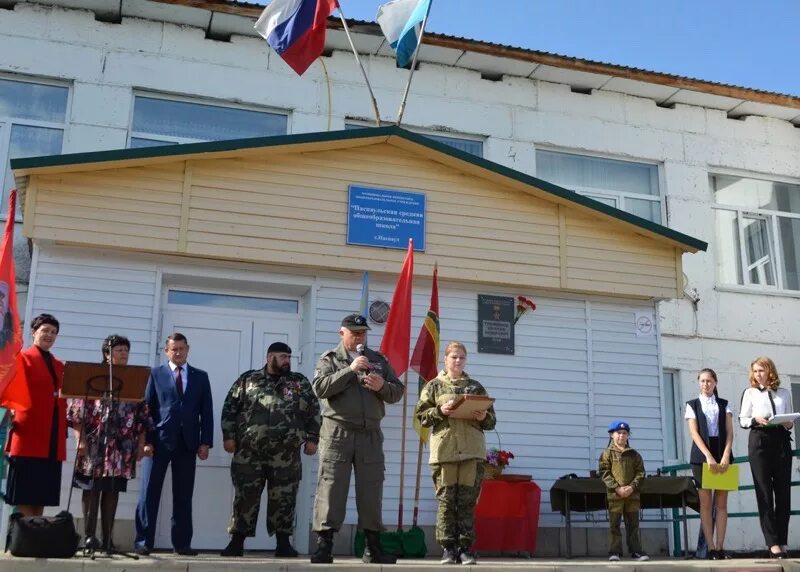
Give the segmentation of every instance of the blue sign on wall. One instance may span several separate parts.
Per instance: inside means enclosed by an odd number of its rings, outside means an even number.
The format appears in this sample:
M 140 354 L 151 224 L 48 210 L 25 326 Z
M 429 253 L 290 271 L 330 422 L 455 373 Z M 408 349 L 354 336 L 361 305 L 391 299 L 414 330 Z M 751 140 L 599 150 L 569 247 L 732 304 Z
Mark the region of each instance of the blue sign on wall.
M 363 187 L 351 185 L 349 189 L 347 244 L 404 249 L 408 248 L 408 238 L 414 239 L 414 251 L 425 251 L 425 224 L 426 196 L 422 193 L 394 190 Z

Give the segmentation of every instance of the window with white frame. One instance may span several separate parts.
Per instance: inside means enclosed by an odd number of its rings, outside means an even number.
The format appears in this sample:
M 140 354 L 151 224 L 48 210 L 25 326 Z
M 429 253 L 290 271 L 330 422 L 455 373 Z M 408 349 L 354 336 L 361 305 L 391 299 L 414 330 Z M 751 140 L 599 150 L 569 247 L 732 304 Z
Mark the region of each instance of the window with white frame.
M 681 440 L 684 408 L 680 396 L 678 385 L 678 372 L 673 370 L 664 370 L 662 375 L 663 385 L 665 420 L 664 418 L 664 458 L 666 462 L 680 461 L 683 457 L 683 448 Z
M 716 263 L 719 283 L 726 285 L 738 285 L 776 291 L 800 291 L 800 184 L 727 175 L 711 175 L 710 184 L 715 197 L 716 229 Z
M 66 86 L 5 78 L 0 78 L 0 160 L 4 164 L 0 176 L 0 214 L 7 211 L 8 192 L 16 186 L 10 168 L 10 159 L 36 156 L 61 154 L 67 113 L 69 90 Z
M 483 157 L 483 141 L 479 139 L 474 139 L 462 136 L 448 136 L 423 132 L 417 132 L 421 135 L 459 150 L 479 157 Z M 365 124 L 352 122 L 348 122 L 344 125 L 346 130 L 362 129 L 371 126 Z M 381 125 L 392 125 L 389 123 L 384 123 Z
M 660 224 L 662 220 L 662 198 L 660 193 L 658 167 L 654 164 L 626 161 L 544 150 L 536 150 L 536 165 L 537 177 L 591 198 L 608 205 Z
M 170 99 L 155 96 L 135 95 L 133 114 L 128 147 L 144 147 L 208 141 L 227 140 L 278 135 L 287 134 L 288 118 L 286 114 L 262 111 L 240 107 L 217 105 L 186 100 Z

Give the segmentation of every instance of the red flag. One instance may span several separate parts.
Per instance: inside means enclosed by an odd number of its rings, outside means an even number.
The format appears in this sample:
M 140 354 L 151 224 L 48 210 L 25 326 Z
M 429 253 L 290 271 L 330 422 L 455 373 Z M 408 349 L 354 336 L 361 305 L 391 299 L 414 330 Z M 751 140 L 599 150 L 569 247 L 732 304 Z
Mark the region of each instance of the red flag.
M 387 321 L 386 329 L 381 343 L 380 350 L 387 358 L 398 377 L 407 371 L 409 362 L 413 269 L 413 240 L 410 239 L 407 253 L 395 290 Z
M 420 394 L 425 384 L 438 376 L 438 360 L 440 341 L 439 306 L 438 301 L 438 267 L 434 266 L 430 307 L 422 327 L 411 358 L 410 367 L 419 374 L 419 385 L 418 390 Z M 423 442 L 428 443 L 429 429 L 422 427 L 417 418 L 413 418 L 413 426 Z
M 9 205 L 2 242 L 0 248 L 0 405 L 17 410 L 26 409 L 31 405 L 22 369 L 16 366 L 17 357 L 22 347 L 22 334 L 18 315 L 13 252 L 13 242 L 16 200 L 16 190 L 12 190 L 9 197 Z M 15 375 L 19 369 L 19 375 Z
M 410 367 L 420 375 L 421 380 L 430 381 L 438 375 L 438 360 L 440 341 L 439 306 L 438 299 L 438 267 L 434 267 L 430 306 L 427 315 L 423 324 L 410 361 Z

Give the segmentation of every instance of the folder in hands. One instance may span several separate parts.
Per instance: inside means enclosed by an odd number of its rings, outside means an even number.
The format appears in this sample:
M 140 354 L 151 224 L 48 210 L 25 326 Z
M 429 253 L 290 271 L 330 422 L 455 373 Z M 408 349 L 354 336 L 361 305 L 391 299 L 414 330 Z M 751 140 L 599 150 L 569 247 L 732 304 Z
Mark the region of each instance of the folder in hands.
M 726 471 L 722 473 L 718 473 L 712 472 L 708 463 L 703 463 L 702 468 L 702 488 L 708 490 L 720 490 L 733 491 L 738 490 L 739 484 L 739 465 L 733 464 L 728 466 Z

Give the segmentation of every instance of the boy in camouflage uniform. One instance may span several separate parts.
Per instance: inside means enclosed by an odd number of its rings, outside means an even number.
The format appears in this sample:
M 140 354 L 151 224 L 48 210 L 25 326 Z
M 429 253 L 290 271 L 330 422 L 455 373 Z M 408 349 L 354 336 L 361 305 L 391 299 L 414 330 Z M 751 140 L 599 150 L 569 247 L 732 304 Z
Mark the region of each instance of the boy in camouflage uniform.
M 275 342 L 268 347 L 266 368 L 243 373 L 232 386 L 226 398 L 222 412 L 222 427 L 225 450 L 234 454 L 231 464 L 231 474 L 235 492 L 230 527 L 231 541 L 220 555 L 227 556 L 243 556 L 244 538 L 255 536 L 261 496 L 266 482 L 268 491 L 267 526 L 268 535 L 277 534 L 276 557 L 296 557 L 298 553 L 288 540 L 294 529 L 296 497 L 302 474 L 300 446 L 305 454 L 312 455 L 316 452 L 319 435 L 319 403 L 307 378 L 299 373 L 290 371 L 291 349 L 285 343 Z
M 645 471 L 642 456 L 628 445 L 630 427 L 628 423 L 622 420 L 613 420 L 609 426 L 608 431 L 610 438 L 608 447 L 601 455 L 599 461 L 599 474 L 607 488 L 607 500 L 610 526 L 609 535 L 609 561 L 619 561 L 622 553 L 622 542 L 620 525 L 624 514 L 628 549 L 632 559 L 642 561 L 649 560 L 648 556 L 642 552 L 639 536 L 640 485 L 645 476 Z

